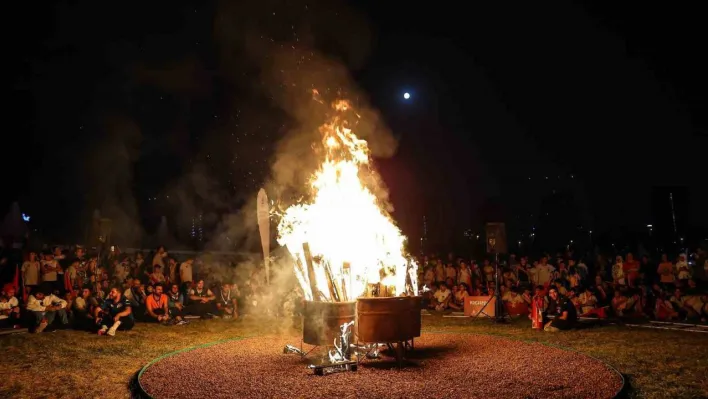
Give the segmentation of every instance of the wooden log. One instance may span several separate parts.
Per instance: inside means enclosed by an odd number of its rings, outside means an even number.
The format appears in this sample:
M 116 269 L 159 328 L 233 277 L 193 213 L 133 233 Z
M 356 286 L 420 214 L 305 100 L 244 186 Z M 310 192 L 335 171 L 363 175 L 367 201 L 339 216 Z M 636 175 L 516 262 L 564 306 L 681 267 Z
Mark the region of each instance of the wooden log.
M 342 268 L 343 273 L 342 274 L 342 279 L 341 283 L 342 295 L 344 301 L 348 301 L 350 300 L 347 287 L 351 288 L 351 266 L 349 262 L 344 262 Z M 350 279 L 347 282 L 347 276 Z
M 336 283 L 333 276 L 329 262 L 323 260 L 323 266 L 328 285 L 329 290 L 330 294 L 330 298 L 335 302 L 340 302 L 340 297 Z
M 307 271 L 310 284 L 313 296 L 313 301 L 320 301 L 320 292 L 317 287 L 316 279 L 316 275 L 314 269 L 313 260 L 309 245 L 309 243 L 303 243 L 303 255 L 305 259 L 307 267 Z

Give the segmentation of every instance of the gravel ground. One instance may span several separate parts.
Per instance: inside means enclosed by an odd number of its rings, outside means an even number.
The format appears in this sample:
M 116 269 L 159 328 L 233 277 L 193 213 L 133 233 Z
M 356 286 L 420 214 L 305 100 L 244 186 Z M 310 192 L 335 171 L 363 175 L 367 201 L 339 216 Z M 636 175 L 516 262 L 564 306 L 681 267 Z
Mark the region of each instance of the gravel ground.
M 404 369 L 397 370 L 393 359 L 385 356 L 380 360 L 363 360 L 357 372 L 341 372 L 317 377 L 306 366 L 310 363 L 293 354 L 283 354 L 284 344 L 299 345 L 299 337 L 261 337 L 229 342 L 178 354 L 164 359 L 149 367 L 139 380 L 146 392 L 156 398 L 384 398 L 609 398 L 621 387 L 621 379 L 602 363 L 577 353 L 545 346 L 483 335 L 449 334 L 424 334 L 415 341 L 416 349 L 408 355 L 409 361 Z

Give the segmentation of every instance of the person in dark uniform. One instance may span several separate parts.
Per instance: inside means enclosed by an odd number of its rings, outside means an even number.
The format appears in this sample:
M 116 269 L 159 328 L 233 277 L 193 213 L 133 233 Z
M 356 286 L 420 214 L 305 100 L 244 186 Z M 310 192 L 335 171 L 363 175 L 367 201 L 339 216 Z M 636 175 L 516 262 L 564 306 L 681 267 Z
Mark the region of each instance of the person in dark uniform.
M 100 327 L 98 334 L 102 335 L 106 334 L 110 336 L 114 336 L 117 330 L 126 331 L 132 329 L 135 323 L 130 301 L 122 295 L 120 289 L 114 287 L 110 291 L 108 297 L 100 308 L 96 308 L 95 313 L 96 324 Z
M 556 287 L 551 286 L 549 290 L 549 295 L 551 299 L 549 306 L 548 313 L 550 315 L 555 315 L 554 319 L 545 324 L 544 331 L 555 332 L 562 330 L 568 330 L 572 328 L 577 321 L 577 313 L 574 305 L 569 299 L 561 295 Z
M 215 301 L 216 297 L 205 285 L 203 280 L 199 280 L 196 286 L 189 291 L 189 298 L 190 302 L 186 309 L 187 314 L 199 316 L 202 318 L 213 318 L 216 311 Z

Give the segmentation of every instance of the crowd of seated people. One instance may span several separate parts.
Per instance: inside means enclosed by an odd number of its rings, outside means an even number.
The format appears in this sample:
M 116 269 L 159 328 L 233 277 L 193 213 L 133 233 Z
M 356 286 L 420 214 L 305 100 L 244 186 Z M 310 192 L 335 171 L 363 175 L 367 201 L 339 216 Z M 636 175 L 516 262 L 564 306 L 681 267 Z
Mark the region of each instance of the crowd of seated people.
M 0 328 L 27 328 L 36 333 L 56 329 L 69 328 L 94 331 L 101 335 L 113 336 L 118 331 L 130 330 L 136 322 L 159 323 L 165 325 L 184 325 L 194 318 L 209 319 L 213 318 L 238 319 L 242 314 L 241 309 L 257 306 L 261 298 L 263 274 L 257 270 L 251 272 L 240 289 L 234 273 L 210 273 L 210 267 L 201 264 L 199 260 L 188 256 L 180 262 L 168 255 L 164 247 L 160 247 L 146 259 L 141 252 L 129 255 L 113 251 L 103 257 L 95 253 L 88 255 L 82 246 L 69 249 L 57 247 L 43 253 L 32 251 L 22 253 L 14 274 L 4 273 L 0 295 Z M 3 253 L 2 258 L 7 263 L 8 256 Z M 202 271 L 197 273 L 195 266 Z
M 211 273 L 211 266 L 199 258 L 187 256 L 179 261 L 161 246 L 147 257 L 141 252 L 128 255 L 113 250 L 103 257 L 95 253 L 88 255 L 82 246 L 69 249 L 58 247 L 43 252 L 25 251 L 17 262 L 17 273 L 2 273 L 0 300 L 0 328 L 26 327 L 35 332 L 70 327 L 109 335 L 132 328 L 135 322 L 148 322 L 183 326 L 192 318 L 211 318 L 238 319 L 247 308 L 258 308 L 260 315 L 273 312 L 272 307 L 261 305 L 273 300 L 273 291 L 265 289 L 263 273 L 255 269 L 245 278 L 237 279 L 235 274 Z M 708 317 L 708 262 L 705 249 L 700 247 L 690 262 L 685 254 L 679 254 L 673 262 L 664 254 L 656 264 L 647 255 L 636 261 L 631 253 L 615 256 L 613 264 L 601 255 L 589 262 L 568 252 L 554 256 L 544 255 L 532 260 L 525 256 L 510 255 L 496 264 L 494 259 L 468 260 L 449 255 L 446 260 L 433 256 L 422 256 L 418 259 L 420 288 L 427 308 L 436 311 L 463 311 L 467 296 L 493 296 L 498 278 L 500 297 L 509 315 L 528 315 L 534 301 L 539 299 L 546 314 L 553 314 L 570 304 L 574 307 L 571 317 L 638 317 L 669 321 L 675 320 L 705 322 Z M 0 263 L 4 271 L 13 269 L 6 253 L 0 253 Z M 297 312 L 297 297 L 282 306 Z
M 699 248 L 693 257 L 694 261 L 689 263 L 686 254 L 679 254 L 672 263 L 666 254 L 661 255 L 659 262 L 655 263 L 646 255 L 637 261 L 631 253 L 616 256 L 612 265 L 602 256 L 598 256 L 589 264 L 569 252 L 552 257 L 546 254 L 532 260 L 525 256 L 517 257 L 513 254 L 496 264 L 493 259 L 470 260 L 449 256 L 445 259 L 434 256 L 423 256 L 419 258 L 419 279 L 427 308 L 436 311 L 463 311 L 465 298 L 469 296 L 493 297 L 498 278 L 500 295 L 509 316 L 529 314 L 535 296 L 544 298 L 544 312 L 556 312 L 552 305 L 566 306 L 566 301 L 573 306 L 573 315 L 598 318 L 617 317 L 626 318 L 633 317 L 669 321 L 674 320 L 704 322 L 708 321 L 708 262 L 705 248 Z

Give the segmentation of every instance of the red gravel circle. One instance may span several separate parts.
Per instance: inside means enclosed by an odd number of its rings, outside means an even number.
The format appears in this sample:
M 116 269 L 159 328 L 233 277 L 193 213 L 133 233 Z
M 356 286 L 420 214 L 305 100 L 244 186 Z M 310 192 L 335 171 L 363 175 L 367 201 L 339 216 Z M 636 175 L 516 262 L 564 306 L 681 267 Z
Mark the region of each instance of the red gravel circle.
M 260 337 L 229 341 L 168 356 L 148 366 L 138 379 L 145 393 L 155 398 L 405 398 L 610 398 L 622 387 L 623 380 L 616 372 L 602 362 L 578 353 L 538 344 L 482 335 L 427 333 L 415 341 L 415 351 L 409 352 L 406 367 L 398 371 L 395 361 L 384 353 L 381 360 L 366 360 L 361 362 L 357 371 L 315 376 L 307 366 L 310 362 L 294 354 L 282 354 L 285 344 L 299 345 L 299 337 Z M 316 351 L 308 356 L 314 359 Z

